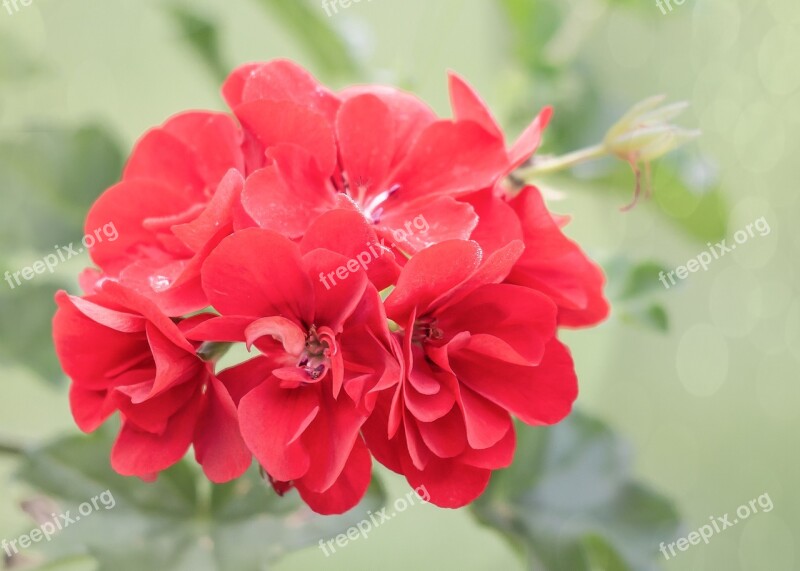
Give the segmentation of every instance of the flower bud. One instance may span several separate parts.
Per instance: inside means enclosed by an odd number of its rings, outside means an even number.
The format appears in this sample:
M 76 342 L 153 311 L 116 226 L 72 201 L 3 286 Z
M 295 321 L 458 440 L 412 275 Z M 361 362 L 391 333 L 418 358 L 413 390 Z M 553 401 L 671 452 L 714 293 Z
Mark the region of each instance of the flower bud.
M 648 98 L 635 105 L 615 124 L 610 128 L 604 138 L 602 146 L 605 150 L 630 164 L 636 176 L 636 187 L 633 202 L 622 209 L 627 210 L 636 204 L 641 190 L 641 176 L 640 163 L 645 165 L 647 194 L 651 193 L 651 186 L 649 168 L 650 163 L 700 135 L 700 131 L 685 129 L 669 123 L 688 107 L 688 103 L 684 102 L 662 105 L 666 97 L 662 95 Z
M 654 96 L 635 105 L 614 125 L 608 130 L 603 142 L 608 152 L 628 161 L 647 163 L 661 157 L 686 142 L 699 136 L 700 132 L 696 130 L 688 130 L 668 123 L 688 107 L 688 103 L 682 102 L 660 106 L 666 96 Z

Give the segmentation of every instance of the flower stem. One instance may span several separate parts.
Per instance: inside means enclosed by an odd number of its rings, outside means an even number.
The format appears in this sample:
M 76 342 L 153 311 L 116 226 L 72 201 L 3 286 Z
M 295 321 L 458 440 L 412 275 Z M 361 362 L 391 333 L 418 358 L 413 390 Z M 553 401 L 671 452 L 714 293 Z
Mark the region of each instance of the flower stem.
M 216 361 L 220 358 L 232 347 L 233 343 L 225 342 L 204 342 L 197 351 L 198 356 L 205 361 Z
M 548 174 L 571 168 L 579 164 L 606 156 L 608 152 L 604 144 L 598 144 L 586 148 L 571 152 L 561 156 L 547 157 L 543 157 L 534 160 L 533 164 L 527 167 L 519 169 L 513 173 L 513 177 L 517 180 L 527 183 L 541 175 Z

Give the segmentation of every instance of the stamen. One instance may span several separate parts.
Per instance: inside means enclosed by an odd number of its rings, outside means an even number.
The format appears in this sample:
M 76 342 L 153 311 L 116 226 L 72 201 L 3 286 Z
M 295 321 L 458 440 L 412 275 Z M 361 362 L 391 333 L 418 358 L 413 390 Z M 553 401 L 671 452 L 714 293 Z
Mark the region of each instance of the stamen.
M 376 214 L 379 219 L 383 209 L 378 210 L 378 207 L 400 190 L 401 186 L 399 184 L 395 184 L 387 190 L 374 197 L 368 204 L 363 207 L 367 217 L 376 222 L 375 218 Z

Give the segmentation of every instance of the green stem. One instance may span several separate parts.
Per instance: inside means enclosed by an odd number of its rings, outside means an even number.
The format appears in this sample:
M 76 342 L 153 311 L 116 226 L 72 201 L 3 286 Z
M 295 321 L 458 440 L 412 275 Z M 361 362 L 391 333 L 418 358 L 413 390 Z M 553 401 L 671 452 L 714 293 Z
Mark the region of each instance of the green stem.
M 233 343 L 225 342 L 204 342 L 197 351 L 198 356 L 205 361 L 216 361 L 224 355 L 233 345 Z
M 4 437 L 0 437 L 0 454 L 9 455 L 13 455 L 20 456 L 26 454 L 26 447 L 20 443 L 13 441 L 9 438 L 2 436 Z
M 534 160 L 533 165 L 517 170 L 512 174 L 515 179 L 526 183 L 542 175 L 552 173 L 571 168 L 581 163 L 600 158 L 609 154 L 606 148 L 602 143 L 560 156 L 550 157 L 543 157 Z

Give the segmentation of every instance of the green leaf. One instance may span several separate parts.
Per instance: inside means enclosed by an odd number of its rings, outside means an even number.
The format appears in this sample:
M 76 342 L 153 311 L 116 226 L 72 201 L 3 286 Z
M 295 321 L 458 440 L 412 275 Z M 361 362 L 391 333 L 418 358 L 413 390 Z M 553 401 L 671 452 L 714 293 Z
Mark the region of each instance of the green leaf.
M 658 568 L 658 545 L 675 537 L 679 529 L 679 518 L 671 502 L 635 481 L 631 472 L 628 449 L 608 427 L 579 413 L 574 413 L 559 425 L 547 428 L 518 426 L 518 444 L 515 463 L 509 468 L 495 473 L 486 492 L 473 505 L 474 514 L 485 524 L 499 530 L 521 552 L 531 569 L 539 571 L 648 571 Z
M 690 236 L 701 242 L 718 241 L 726 237 L 728 230 L 728 206 L 721 189 L 715 181 L 705 180 L 709 175 L 695 174 L 706 167 L 701 160 L 690 160 L 680 155 L 678 164 L 663 162 L 654 166 L 653 180 L 654 200 L 663 214 Z M 694 180 L 695 176 L 701 180 Z
M 620 301 L 634 300 L 655 292 L 663 291 L 663 287 L 659 280 L 659 274 L 666 271 L 664 266 L 656 262 L 649 260 L 634 263 L 624 257 L 618 257 L 604 264 L 609 283 L 607 293 L 612 299 Z
M 211 74 L 216 83 L 221 84 L 225 79 L 231 69 L 225 62 L 221 52 L 219 38 L 219 30 L 214 20 L 183 4 L 172 3 L 166 6 L 166 11 L 180 31 L 183 40 Z
M 55 308 L 53 297 L 56 290 L 66 285 L 66 281 L 51 263 L 54 273 L 45 268 L 41 260 L 47 255 L 60 264 L 55 245 L 63 248 L 74 242 L 76 252 L 84 233 L 83 221 L 90 205 L 103 190 L 119 178 L 122 166 L 122 155 L 114 138 L 105 130 L 95 125 L 76 129 L 44 129 L 21 132 L 13 139 L 0 139 L 0 186 L 3 190 L 4 207 L 0 211 L 0 237 L 6 252 L 13 253 L 14 259 L 2 259 L 3 282 L 0 286 L 0 310 L 6 323 L 14 324 L 0 332 L 0 356 L 5 361 L 22 363 L 46 380 L 55 381 L 63 378 L 52 346 L 50 324 Z M 37 260 L 44 273 L 27 281 L 19 272 L 27 267 L 31 273 Z
M 222 485 L 210 485 L 194 465 L 184 460 L 163 473 L 152 483 L 120 476 L 110 468 L 109 459 L 112 436 L 108 429 L 91 435 L 68 437 L 29 453 L 18 474 L 21 479 L 58 503 L 58 513 L 78 514 L 78 506 L 109 490 L 114 501 L 99 502 L 99 509 L 64 529 L 50 541 L 36 544 L 34 548 L 47 558 L 47 565 L 54 565 L 87 555 L 97 562 L 97 571 L 140 571 L 145 568 L 163 571 L 261 571 L 285 554 L 338 534 L 367 517 L 368 510 L 376 511 L 383 504 L 385 495 L 380 485 L 374 481 L 364 500 L 350 512 L 339 516 L 320 516 L 310 511 L 294 491 L 280 499 L 254 468 L 237 481 Z
M 255 0 L 280 20 L 283 25 L 302 45 L 322 72 L 332 78 L 354 76 L 359 69 L 359 65 L 346 41 L 329 22 L 323 11 L 317 3 L 312 4 L 304 0 Z
M 0 139 L 0 187 L 4 192 L 4 207 L 0 213 L 0 240 L 8 250 L 32 249 L 51 252 L 55 246 L 79 241 L 83 235 L 83 221 L 89 207 L 101 192 L 119 179 L 122 168 L 122 154 L 115 138 L 103 128 L 91 125 L 75 129 L 38 127 L 18 133 L 13 139 Z
M 564 14 L 557 3 L 545 2 L 538 0 L 501 0 L 500 5 L 504 12 L 512 33 L 514 49 L 517 60 L 521 63 L 530 71 L 543 71 L 555 73 L 560 72 L 543 59 L 546 44 L 560 28 Z
M 645 307 L 634 307 L 620 311 L 620 317 L 622 320 L 632 324 L 639 325 L 664 333 L 669 330 L 669 318 L 666 309 L 660 304 L 654 303 Z
M 64 379 L 52 342 L 51 321 L 55 310 L 54 295 L 59 286 L 55 283 L 42 281 L 22 282 L 18 287 L 12 277 L 13 290 L 5 280 L 0 285 L 0 313 L 6 326 L 0 329 L 0 361 L 20 364 L 30 369 L 43 380 L 55 384 Z M 4 268 L 14 272 L 18 270 L 4 264 Z M 44 280 L 44 276 L 37 276 L 40 280 Z
M 668 270 L 659 263 L 649 260 L 635 262 L 623 257 L 617 257 L 603 264 L 608 279 L 607 294 L 612 301 L 612 306 L 616 315 L 625 322 L 662 332 L 668 331 L 669 325 L 668 314 L 662 305 L 654 299 L 665 290 L 659 276 Z

